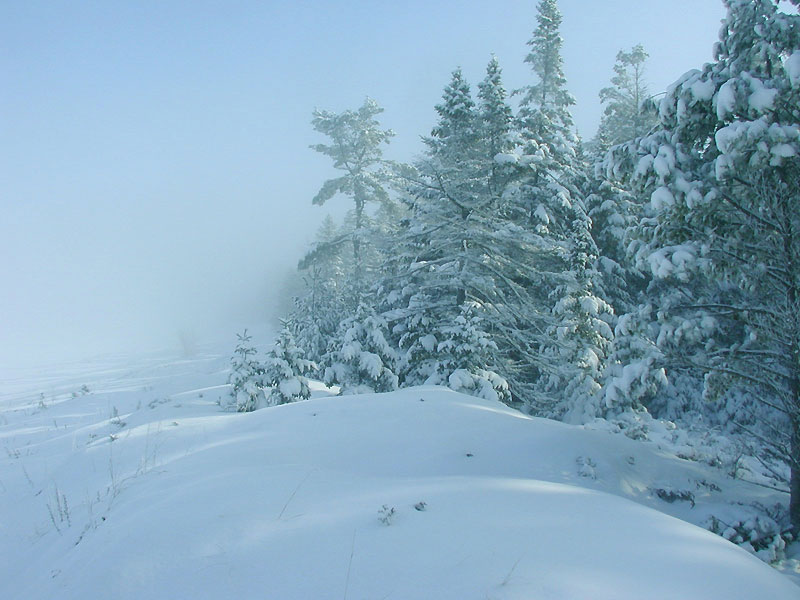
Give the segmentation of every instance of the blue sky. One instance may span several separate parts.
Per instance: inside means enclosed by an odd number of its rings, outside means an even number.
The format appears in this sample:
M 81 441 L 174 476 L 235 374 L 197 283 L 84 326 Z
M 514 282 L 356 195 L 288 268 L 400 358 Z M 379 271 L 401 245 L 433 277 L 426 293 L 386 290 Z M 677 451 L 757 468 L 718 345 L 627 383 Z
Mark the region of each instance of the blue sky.
M 200 340 L 211 335 L 233 335 L 237 329 L 266 322 L 279 283 L 294 265 L 326 212 L 342 213 L 347 200 L 335 198 L 326 208 L 312 207 L 309 199 L 332 172 L 326 160 L 307 147 L 318 140 L 308 123 L 315 106 L 336 111 L 358 106 L 368 94 L 385 107 L 383 123 L 398 133 L 387 154 L 406 161 L 422 149 L 418 137 L 428 133 L 436 117 L 433 109 L 452 70 L 459 65 L 475 87 L 492 52 L 499 56 L 508 90 L 530 84 L 532 75 L 523 61 L 536 18 L 533 1 L 270 2 L 64 2 L 0 2 L 0 286 L 0 361 L 54 360 L 110 351 L 174 345 L 180 331 L 192 331 Z M 580 134 L 591 138 L 602 111 L 596 93 L 609 81 L 616 52 L 642 42 L 649 52 L 648 78 L 654 93 L 709 59 L 725 9 L 718 0 L 562 0 L 565 69 L 569 87 L 578 100 L 574 113 Z

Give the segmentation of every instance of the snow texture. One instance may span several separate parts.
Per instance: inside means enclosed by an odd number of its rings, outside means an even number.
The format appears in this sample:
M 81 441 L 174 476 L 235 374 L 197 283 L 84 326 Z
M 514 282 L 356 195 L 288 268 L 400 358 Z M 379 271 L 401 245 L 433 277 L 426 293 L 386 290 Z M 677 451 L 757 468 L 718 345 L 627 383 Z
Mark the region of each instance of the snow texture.
M 784 66 L 788 77 L 793 88 L 800 86 L 800 50 L 797 50 L 785 61 Z
M 717 116 L 719 120 L 724 121 L 730 113 L 734 111 L 736 104 L 736 95 L 735 86 L 736 80 L 731 79 L 723 84 L 717 93 L 716 100 L 716 106 Z
M 5 380 L 0 398 L 0 436 L 6 449 L 2 456 L 0 571 L 4 598 L 115 599 L 383 598 L 465 600 L 541 598 L 611 600 L 702 598 L 706 600 L 796 599 L 799 589 L 779 573 L 724 538 L 693 525 L 717 515 L 732 527 L 732 539 L 748 524 L 768 530 L 770 522 L 731 518 L 739 503 L 773 503 L 778 493 L 727 478 L 713 468 L 675 458 L 654 446 L 602 431 L 529 418 L 503 405 L 432 386 L 374 395 L 325 398 L 325 389 L 313 383 L 315 399 L 244 413 L 223 413 L 215 402 L 226 395 L 224 357 L 209 356 L 197 361 L 158 359 L 138 363 L 129 359 L 87 367 L 81 372 L 51 370 Z

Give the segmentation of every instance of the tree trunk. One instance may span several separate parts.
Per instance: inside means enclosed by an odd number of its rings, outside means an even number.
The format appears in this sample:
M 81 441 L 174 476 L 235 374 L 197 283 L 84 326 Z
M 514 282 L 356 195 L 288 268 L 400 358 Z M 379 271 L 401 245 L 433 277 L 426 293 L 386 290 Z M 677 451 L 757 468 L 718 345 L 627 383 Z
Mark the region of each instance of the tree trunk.
M 800 415 L 792 416 L 792 440 L 789 459 L 790 467 L 790 476 L 789 489 L 790 493 L 789 508 L 789 517 L 796 540 L 800 534 Z M 795 407 L 800 407 L 797 403 Z
M 781 186 L 764 186 L 771 194 L 777 195 L 777 206 L 783 226 L 782 236 L 783 240 L 783 261 L 789 276 L 787 295 L 786 313 L 789 318 L 788 324 L 791 328 L 791 349 L 789 370 L 791 374 L 789 394 L 786 410 L 789 416 L 789 437 L 790 443 L 788 461 L 790 469 L 790 490 L 789 515 L 795 536 L 800 535 L 800 316 L 798 312 L 800 296 L 800 265 L 798 259 L 795 226 L 795 205 L 791 196 L 780 192 Z M 780 179 L 789 181 L 784 172 Z
M 361 243 L 361 237 L 363 233 L 363 215 L 365 207 L 365 203 L 363 191 L 357 186 L 355 193 L 355 202 L 356 206 L 355 217 L 356 217 L 355 230 L 353 236 L 354 286 L 353 307 L 357 308 L 363 298 L 364 274 L 363 261 Z

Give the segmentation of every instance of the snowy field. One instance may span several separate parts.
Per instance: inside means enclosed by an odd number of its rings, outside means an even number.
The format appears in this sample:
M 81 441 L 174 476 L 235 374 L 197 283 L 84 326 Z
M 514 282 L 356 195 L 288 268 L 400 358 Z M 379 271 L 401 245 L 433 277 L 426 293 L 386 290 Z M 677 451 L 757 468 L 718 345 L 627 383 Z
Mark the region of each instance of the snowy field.
M 318 386 L 312 400 L 243 414 L 221 412 L 217 402 L 227 394 L 228 355 L 210 354 L 191 359 L 124 357 L 51 369 L 2 373 L 0 412 L 0 598 L 11 600 L 112 598 L 119 599 L 453 599 L 797 599 L 800 595 L 791 567 L 781 573 L 740 548 L 697 526 L 757 501 L 767 507 L 785 499 L 779 492 L 726 477 L 719 469 L 677 458 L 666 449 L 615 434 L 526 417 L 504 406 L 434 387 L 413 388 L 390 394 L 334 397 Z

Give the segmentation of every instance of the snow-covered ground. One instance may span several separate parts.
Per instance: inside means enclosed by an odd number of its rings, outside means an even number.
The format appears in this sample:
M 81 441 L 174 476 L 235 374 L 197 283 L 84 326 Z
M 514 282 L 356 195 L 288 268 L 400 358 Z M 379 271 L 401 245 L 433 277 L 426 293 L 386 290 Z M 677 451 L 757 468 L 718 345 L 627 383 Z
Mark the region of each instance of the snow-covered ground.
M 790 578 L 722 538 L 693 525 L 734 514 L 738 503 L 769 506 L 785 499 L 779 492 L 726 477 L 722 470 L 678 458 L 654 445 L 602 431 L 528 418 L 504 406 L 435 387 L 406 389 L 392 394 L 333 397 L 319 386 L 312 400 L 243 414 L 222 413 L 217 402 L 226 395 L 228 356 L 209 354 L 191 359 L 123 357 L 53 369 L 1 374 L 0 413 L 0 598 L 11 600 L 111 598 L 366 599 L 594 599 L 798 599 L 800 591 Z

